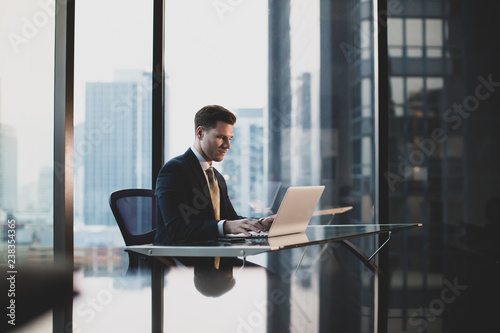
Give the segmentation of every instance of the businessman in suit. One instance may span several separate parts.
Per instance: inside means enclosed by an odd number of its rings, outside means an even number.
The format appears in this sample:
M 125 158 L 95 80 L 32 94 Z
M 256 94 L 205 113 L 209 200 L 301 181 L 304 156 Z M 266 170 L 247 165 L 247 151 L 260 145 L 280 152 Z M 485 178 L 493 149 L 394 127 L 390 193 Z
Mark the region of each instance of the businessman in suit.
M 235 211 L 229 199 L 225 179 L 212 165 L 213 161 L 221 162 L 231 146 L 230 142 L 233 137 L 233 127 L 236 121 L 236 116 L 224 107 L 216 105 L 208 105 L 198 111 L 195 117 L 195 142 L 185 153 L 170 160 L 161 169 L 156 183 L 157 213 L 157 232 L 154 243 L 166 245 L 181 241 L 212 240 L 229 233 L 244 233 L 248 235 L 250 231 L 258 232 L 268 230 L 273 220 L 272 216 L 260 220 L 239 216 Z

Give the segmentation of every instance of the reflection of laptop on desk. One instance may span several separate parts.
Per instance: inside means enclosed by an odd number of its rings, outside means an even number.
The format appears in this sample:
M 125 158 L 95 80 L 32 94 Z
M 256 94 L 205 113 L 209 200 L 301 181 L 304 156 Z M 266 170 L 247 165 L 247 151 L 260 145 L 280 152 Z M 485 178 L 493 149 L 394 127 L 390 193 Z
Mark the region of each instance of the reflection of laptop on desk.
M 297 246 L 302 244 L 306 244 L 310 241 L 307 236 L 303 231 L 299 233 L 291 234 L 287 235 L 272 237 L 267 237 L 267 241 L 272 251 L 284 248 L 288 246 Z
M 272 225 L 267 233 L 252 233 L 251 237 L 244 234 L 226 234 L 224 238 L 241 238 L 264 237 L 271 237 L 284 235 L 303 232 L 305 231 L 314 212 L 325 187 L 323 186 L 304 186 L 302 187 L 290 187 L 286 192 Z

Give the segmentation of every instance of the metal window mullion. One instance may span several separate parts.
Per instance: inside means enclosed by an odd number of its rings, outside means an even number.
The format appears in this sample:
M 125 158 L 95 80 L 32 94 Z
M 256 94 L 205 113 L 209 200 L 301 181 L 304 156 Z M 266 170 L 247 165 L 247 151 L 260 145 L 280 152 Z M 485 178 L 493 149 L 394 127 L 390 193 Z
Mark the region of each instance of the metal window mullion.
M 73 140 L 74 126 L 73 122 L 74 54 L 74 38 L 75 4 L 74 0 L 68 0 L 64 4 L 56 2 L 55 21 L 54 90 L 54 188 L 53 205 L 54 231 L 54 265 L 56 270 L 61 270 L 62 281 L 59 291 L 64 297 L 63 301 L 56 305 L 53 310 L 53 332 L 66 332 L 68 327 L 72 327 L 73 299 L 73 268 L 74 262 L 73 253 L 74 249 L 73 240 L 73 146 Z
M 165 146 L 165 74 L 164 51 L 164 46 L 165 34 L 164 30 L 165 22 L 165 0 L 154 0 L 153 23 L 153 57 L 152 80 L 152 144 L 152 188 L 155 189 L 156 179 L 164 162 Z

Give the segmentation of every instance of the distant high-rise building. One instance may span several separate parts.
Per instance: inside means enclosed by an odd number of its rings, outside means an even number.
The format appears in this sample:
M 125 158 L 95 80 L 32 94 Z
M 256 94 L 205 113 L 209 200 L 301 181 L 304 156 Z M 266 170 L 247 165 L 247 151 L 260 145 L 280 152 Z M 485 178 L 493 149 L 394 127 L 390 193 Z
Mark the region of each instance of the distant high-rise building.
M 13 213 L 17 210 L 18 206 L 17 198 L 18 194 L 18 185 L 17 178 L 18 174 L 17 161 L 17 145 L 18 141 L 17 136 L 16 129 L 12 126 L 4 124 L 0 124 L 0 156 L 2 157 L 0 160 L 0 209 L 8 213 Z
M 234 134 L 235 138 L 231 141 L 231 148 L 224 160 L 222 169 L 225 176 L 228 177 L 228 194 L 238 214 L 245 216 L 251 216 L 252 212 L 259 211 L 267 202 L 266 185 L 264 182 L 264 148 L 266 145 L 264 138 L 264 121 L 262 108 L 240 108 L 235 111 L 237 118 L 237 124 L 234 128 Z
M 37 208 L 36 206 L 38 212 L 51 212 L 53 207 L 53 171 L 52 167 L 42 167 L 39 173 L 38 181 L 37 186 Z
M 269 32 L 269 94 L 267 119 L 269 130 L 269 180 L 282 182 L 282 187 L 321 184 L 326 186 L 321 202 L 323 208 L 341 204 L 341 192 L 350 192 L 355 200 L 349 204 L 357 207 L 350 216 L 355 219 L 353 223 L 368 223 L 372 218 L 370 214 L 374 193 L 372 166 L 374 157 L 373 144 L 373 126 L 369 126 L 373 118 L 373 109 L 370 105 L 366 106 L 362 115 L 359 100 L 362 79 L 358 76 L 354 79 L 347 70 L 349 64 L 340 51 L 339 45 L 346 40 L 344 29 L 333 18 L 333 5 L 327 1 L 315 1 L 311 2 L 283 0 L 270 1 Z M 351 64 L 357 74 L 363 76 L 368 83 L 371 78 L 370 59 Z M 347 7 L 339 3 L 335 8 L 335 13 L 339 13 Z M 372 90 L 365 84 L 368 97 Z M 340 152 L 344 158 L 339 159 Z
M 151 118 L 151 74 L 137 71 L 118 71 L 114 82 L 94 82 L 86 84 L 86 100 L 85 123 L 81 142 L 75 142 L 75 150 L 83 158 L 84 174 L 83 180 L 84 188 L 83 209 L 84 223 L 88 225 L 115 225 L 107 200 L 112 192 L 120 189 L 131 188 L 151 188 Z

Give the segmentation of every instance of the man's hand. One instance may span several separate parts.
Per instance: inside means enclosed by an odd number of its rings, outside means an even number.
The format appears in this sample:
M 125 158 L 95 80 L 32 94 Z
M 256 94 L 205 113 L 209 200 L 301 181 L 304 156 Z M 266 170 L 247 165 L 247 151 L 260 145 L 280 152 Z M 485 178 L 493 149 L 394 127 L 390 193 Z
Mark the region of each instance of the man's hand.
M 258 220 L 260 224 L 264 227 L 266 231 L 270 229 L 271 225 L 273 222 L 276 216 L 277 215 L 272 215 L 265 218 L 262 218 Z
M 248 236 L 250 235 L 250 231 L 259 232 L 267 230 L 257 219 L 249 218 L 238 220 L 229 220 L 225 221 L 223 226 L 224 234 L 234 234 L 243 233 Z

